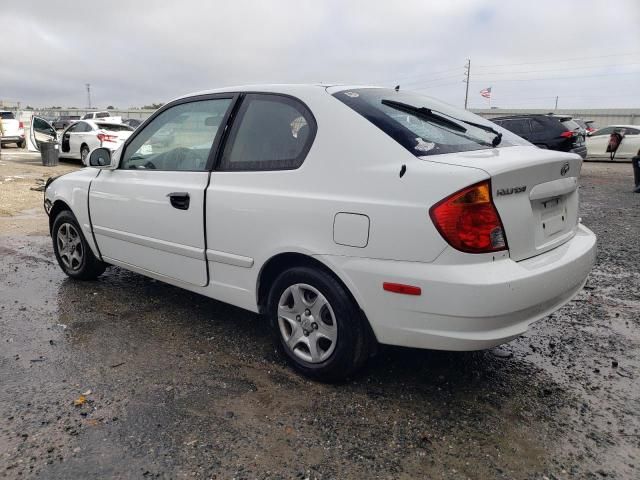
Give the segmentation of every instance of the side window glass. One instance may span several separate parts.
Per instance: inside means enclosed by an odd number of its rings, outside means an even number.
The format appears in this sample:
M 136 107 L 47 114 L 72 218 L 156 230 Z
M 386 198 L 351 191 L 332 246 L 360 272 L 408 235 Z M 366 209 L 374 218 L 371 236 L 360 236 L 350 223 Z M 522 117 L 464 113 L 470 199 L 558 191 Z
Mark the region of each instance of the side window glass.
M 316 123 L 310 111 L 298 100 L 280 95 L 250 94 L 245 97 L 240 108 L 221 161 L 220 170 L 273 170 L 298 168 L 303 162 L 315 137 Z
M 514 121 L 517 125 L 517 127 L 516 128 L 519 134 L 529 134 L 531 133 L 531 129 L 530 124 L 528 119 L 521 119 Z
M 545 128 L 543 124 L 538 120 L 534 118 L 530 119 L 531 131 L 534 133 L 544 132 Z
M 598 130 L 591 135 L 593 136 L 610 135 L 615 130 L 611 127 L 607 127 Z
M 206 170 L 210 150 L 227 111 L 232 102 L 232 98 L 221 98 L 180 104 L 167 109 L 152 120 L 131 142 L 126 148 L 120 165 L 120 169 L 143 169 L 171 171 L 201 171 Z

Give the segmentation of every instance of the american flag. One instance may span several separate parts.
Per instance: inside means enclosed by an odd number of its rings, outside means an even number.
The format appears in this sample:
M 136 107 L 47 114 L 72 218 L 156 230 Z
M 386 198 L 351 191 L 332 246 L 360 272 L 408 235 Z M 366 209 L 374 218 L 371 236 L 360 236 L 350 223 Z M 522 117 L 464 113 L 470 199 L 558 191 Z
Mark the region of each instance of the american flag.
M 491 98 L 491 86 L 480 91 L 481 96 L 482 96 L 485 98 Z

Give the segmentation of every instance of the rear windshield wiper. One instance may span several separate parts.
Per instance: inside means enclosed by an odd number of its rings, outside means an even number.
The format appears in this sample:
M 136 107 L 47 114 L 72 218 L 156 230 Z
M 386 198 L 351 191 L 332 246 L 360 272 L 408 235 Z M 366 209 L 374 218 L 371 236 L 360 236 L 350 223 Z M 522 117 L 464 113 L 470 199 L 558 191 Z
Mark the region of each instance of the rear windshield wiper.
M 462 122 L 475 127 L 494 134 L 495 136 L 491 143 L 493 147 L 499 146 L 502 138 L 502 134 L 491 127 L 466 120 L 460 119 L 452 116 L 453 120 L 449 119 L 447 115 L 425 107 L 418 107 L 403 103 L 391 100 L 381 100 L 382 104 L 432 121 L 462 133 L 466 133 L 468 130 L 456 122 Z

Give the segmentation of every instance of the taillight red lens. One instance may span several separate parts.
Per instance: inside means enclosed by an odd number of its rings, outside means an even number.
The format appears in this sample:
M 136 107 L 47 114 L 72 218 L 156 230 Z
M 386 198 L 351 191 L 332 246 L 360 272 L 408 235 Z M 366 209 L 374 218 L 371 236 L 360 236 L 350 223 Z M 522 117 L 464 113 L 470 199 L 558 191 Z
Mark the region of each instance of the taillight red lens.
M 488 253 L 507 249 L 507 244 L 501 220 L 492 200 L 490 181 L 486 180 L 457 192 L 434 205 L 429 211 L 430 216 L 439 232 L 451 246 L 461 251 L 471 253 Z
M 97 136 L 98 139 L 102 142 L 106 141 L 115 142 L 119 139 L 118 138 L 116 135 L 111 135 L 103 133 L 98 133 Z
M 24 129 L 24 124 L 21 120 L 19 123 L 19 129 Z
M 566 138 L 570 138 L 574 136 L 574 132 L 572 131 L 565 131 L 561 133 L 560 136 Z

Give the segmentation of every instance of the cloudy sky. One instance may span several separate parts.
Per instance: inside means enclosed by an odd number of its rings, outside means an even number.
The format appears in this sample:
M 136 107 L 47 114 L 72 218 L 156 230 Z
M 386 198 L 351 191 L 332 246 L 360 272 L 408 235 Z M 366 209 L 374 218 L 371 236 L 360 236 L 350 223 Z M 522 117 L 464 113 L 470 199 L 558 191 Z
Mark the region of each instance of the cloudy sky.
M 558 95 L 560 108 L 640 107 L 640 1 L 552 0 L 479 0 L 257 1 L 148 1 L 144 0 L 62 1 L 5 1 L 0 8 L 2 21 L 0 72 L 0 100 L 36 106 L 86 106 L 85 83 L 91 83 L 93 104 L 102 107 L 112 105 L 123 108 L 165 101 L 188 92 L 237 84 L 323 82 L 379 84 L 419 90 L 459 106 L 464 102 L 463 65 L 471 58 L 470 107 L 488 107 L 479 90 L 492 86 L 494 107 L 552 108 Z

